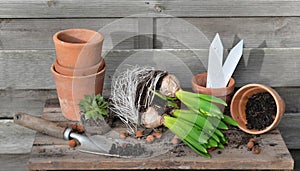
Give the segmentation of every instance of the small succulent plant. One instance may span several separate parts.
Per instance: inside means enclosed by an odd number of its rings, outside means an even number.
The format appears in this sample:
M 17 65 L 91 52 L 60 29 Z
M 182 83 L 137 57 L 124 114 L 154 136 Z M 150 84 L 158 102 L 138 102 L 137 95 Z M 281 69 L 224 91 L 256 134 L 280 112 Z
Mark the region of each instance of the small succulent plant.
M 107 108 L 108 106 L 108 104 L 103 97 L 99 94 L 95 95 L 94 94 L 90 95 L 85 95 L 83 100 L 82 98 L 78 104 L 79 106 L 82 113 L 83 111 L 85 120 L 92 119 L 96 120 L 100 120 L 100 121 L 104 120 L 104 116 L 108 114 Z

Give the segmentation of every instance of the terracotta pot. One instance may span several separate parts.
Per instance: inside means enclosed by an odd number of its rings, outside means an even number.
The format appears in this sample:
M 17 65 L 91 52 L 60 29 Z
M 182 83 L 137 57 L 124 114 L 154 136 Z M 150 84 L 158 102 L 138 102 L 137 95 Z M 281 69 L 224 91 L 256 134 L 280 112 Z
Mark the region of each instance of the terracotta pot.
M 252 134 L 262 134 L 271 130 L 275 128 L 279 123 L 285 110 L 285 104 L 281 97 L 279 95 L 275 90 L 268 86 L 259 84 L 249 84 L 240 88 L 235 94 L 232 99 L 231 105 L 230 108 L 232 118 L 238 122 L 239 126 L 240 129 L 247 133 Z M 277 109 L 276 117 L 271 125 L 262 130 L 256 130 L 252 129 L 252 130 L 248 129 L 246 125 L 247 124 L 246 115 L 246 111 L 245 113 L 247 103 L 249 98 L 253 95 L 258 93 L 262 93 L 263 92 L 268 92 L 271 94 L 275 101 Z
M 85 76 L 93 74 L 98 72 L 104 68 L 105 62 L 103 58 L 100 62 L 93 66 L 85 68 L 78 68 L 80 69 L 74 68 L 74 69 L 62 66 L 58 63 L 57 59 L 55 59 L 54 63 L 54 67 L 56 71 L 60 74 L 67 76 Z
M 57 32 L 53 37 L 53 40 L 55 45 L 56 51 L 56 55 L 59 65 L 70 68 L 85 68 L 93 66 L 100 62 L 102 58 L 101 55 L 103 42 L 104 38 L 102 34 L 92 30 L 82 29 L 68 29 Z
M 104 79 L 106 68 L 104 64 L 104 68 L 100 71 L 94 74 L 86 76 L 66 76 L 59 74 L 55 69 L 53 64 L 51 67 L 51 71 L 53 75 L 55 82 L 60 104 L 62 111 L 62 115 L 69 120 L 76 121 L 80 121 L 80 110 L 78 106 L 79 101 L 84 98 L 84 95 L 98 94 L 102 94 L 103 85 L 104 83 Z
M 192 79 L 192 87 L 194 92 L 201 94 L 206 94 L 214 96 L 222 99 L 228 103 L 226 104 L 229 104 L 234 91 L 235 85 L 235 80 L 232 78 L 230 78 L 229 82 L 226 88 L 206 88 L 207 78 L 207 73 L 196 74 Z M 224 111 L 224 106 L 222 105 L 218 105 L 221 111 Z

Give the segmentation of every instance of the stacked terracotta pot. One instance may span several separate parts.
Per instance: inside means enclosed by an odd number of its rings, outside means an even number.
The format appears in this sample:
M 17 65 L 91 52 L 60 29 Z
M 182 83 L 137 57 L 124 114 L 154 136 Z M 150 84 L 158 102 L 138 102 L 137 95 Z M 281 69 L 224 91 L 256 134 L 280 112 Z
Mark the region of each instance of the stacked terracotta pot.
M 84 98 L 84 95 L 98 94 L 102 94 L 105 73 L 106 67 L 104 59 L 101 56 L 103 42 L 104 38 L 102 34 L 92 30 L 82 29 L 70 29 L 57 32 L 53 37 L 56 50 L 56 58 L 53 65 L 51 67 L 51 71 L 53 75 L 55 82 L 60 104 L 64 117 L 75 122 L 80 120 L 80 110 L 78 106 L 79 101 Z

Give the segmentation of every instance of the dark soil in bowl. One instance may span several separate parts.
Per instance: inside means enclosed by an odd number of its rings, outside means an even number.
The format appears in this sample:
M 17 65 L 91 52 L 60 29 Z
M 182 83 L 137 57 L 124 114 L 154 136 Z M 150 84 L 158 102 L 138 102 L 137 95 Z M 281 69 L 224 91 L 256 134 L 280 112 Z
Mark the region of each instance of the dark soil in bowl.
M 277 110 L 275 101 L 271 94 L 267 92 L 262 92 L 264 93 L 258 93 L 253 95 L 249 98 L 247 103 L 246 106 L 246 110 L 247 128 L 250 129 L 262 130 L 267 127 L 271 125 L 274 120 L 275 119 Z

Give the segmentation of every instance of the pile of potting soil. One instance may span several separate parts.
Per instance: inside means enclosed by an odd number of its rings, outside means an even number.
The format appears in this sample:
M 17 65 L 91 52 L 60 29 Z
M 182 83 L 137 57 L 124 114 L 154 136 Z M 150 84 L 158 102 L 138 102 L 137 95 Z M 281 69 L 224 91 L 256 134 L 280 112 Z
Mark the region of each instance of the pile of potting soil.
M 270 93 L 266 92 L 255 94 L 249 98 L 247 103 L 246 106 L 246 110 L 247 128 L 250 129 L 262 130 L 272 124 L 276 115 L 277 110 L 276 108 L 276 104 L 273 97 L 272 97 Z

